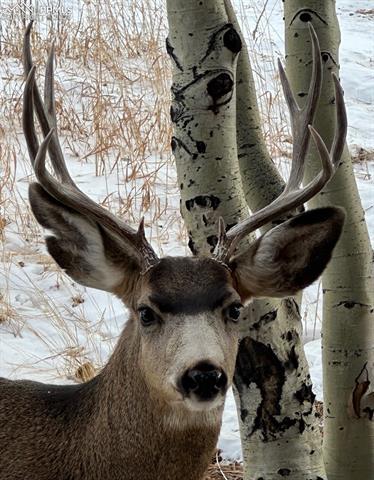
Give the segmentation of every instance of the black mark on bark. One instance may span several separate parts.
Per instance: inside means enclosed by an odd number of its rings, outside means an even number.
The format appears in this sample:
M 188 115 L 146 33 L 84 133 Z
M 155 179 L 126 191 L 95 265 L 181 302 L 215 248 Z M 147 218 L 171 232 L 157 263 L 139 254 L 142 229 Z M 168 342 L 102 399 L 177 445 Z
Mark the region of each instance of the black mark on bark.
M 359 374 L 355 379 L 355 387 L 352 393 L 352 404 L 353 410 L 357 418 L 361 418 L 361 400 L 366 393 L 370 385 L 369 377 L 369 373 L 367 367 L 367 361 L 363 367 Z
M 232 90 L 233 85 L 233 81 L 231 77 L 228 73 L 221 73 L 216 77 L 209 81 L 207 87 L 208 94 L 216 101 L 220 98 L 228 93 Z
M 225 32 L 223 39 L 224 46 L 234 53 L 239 53 L 242 47 L 242 42 L 240 37 L 235 28 L 231 27 L 227 32 Z
M 229 73 L 223 72 L 225 73 L 221 73 L 207 83 L 207 93 L 211 96 L 213 100 L 213 104 L 210 108 L 213 112 L 217 114 L 219 110 L 218 107 L 226 104 L 230 102 L 232 95 L 233 87 L 234 83 Z M 232 92 L 229 98 L 221 103 L 218 101 L 223 97 Z
M 175 123 L 178 117 L 177 114 L 177 110 L 172 104 L 170 107 L 170 117 L 172 122 Z
M 292 298 L 287 298 L 283 300 L 283 303 L 285 307 L 287 310 L 287 315 L 292 316 L 296 315 L 299 318 L 301 318 L 299 306 L 297 302 Z
M 198 153 L 205 153 L 206 151 L 206 144 L 202 141 L 196 141 L 196 146 Z
M 177 102 L 181 102 L 185 99 L 184 94 L 184 92 L 190 88 L 193 85 L 197 83 L 205 77 L 209 72 L 210 71 L 196 75 L 192 81 L 180 88 L 178 88 L 174 85 L 172 86 L 171 91 L 174 98 Z
M 322 51 L 321 54 L 322 59 L 325 64 L 329 59 L 335 66 L 339 66 L 338 65 L 336 61 L 331 53 L 327 51 Z
M 244 422 L 247 417 L 249 413 L 247 409 L 242 408 L 240 411 L 241 419 Z
M 372 421 L 374 417 L 374 409 L 373 409 L 368 406 L 363 409 L 363 413 L 366 414 L 370 421 Z
M 270 346 L 246 337 L 240 342 L 235 375 L 235 384 L 240 393 L 245 385 L 248 387 L 253 382 L 260 389 L 262 400 L 257 410 L 252 430 L 249 434 L 249 438 L 255 431 L 260 430 L 266 442 L 271 437 L 275 437 L 276 433 L 283 432 L 297 422 L 287 417 L 280 422 L 274 417 L 281 414 L 280 402 L 285 378 L 285 372 L 284 367 Z
M 295 14 L 291 20 L 290 25 L 292 25 L 295 20 L 299 17 L 299 19 L 303 22 L 307 22 L 312 21 L 314 15 L 315 16 L 323 23 L 328 26 L 328 23 L 315 11 L 311 9 L 304 8 L 295 13 Z
M 290 475 L 291 474 L 291 470 L 287 468 L 281 468 L 283 469 L 279 469 L 277 473 L 281 476 L 284 477 L 286 477 Z
M 200 61 L 201 64 L 212 52 L 213 52 L 216 47 L 217 49 L 217 40 L 220 34 L 226 30 L 229 32 L 225 32 L 223 39 L 224 45 L 232 51 L 232 52 L 237 53 L 240 51 L 242 44 L 239 36 L 231 23 L 227 23 L 214 32 L 211 36 L 209 40 L 207 49 L 205 54 Z M 231 31 L 234 31 L 238 38 L 240 43 L 240 47 L 238 51 L 233 50 L 225 44 L 225 38 L 226 34 Z M 237 39 L 235 45 L 237 49 L 238 47 L 238 41 Z
M 169 38 L 167 36 L 166 41 L 166 50 L 167 52 L 174 62 L 177 68 L 181 71 L 183 71 L 183 68 L 178 58 L 174 52 L 174 49 L 170 42 Z
M 173 106 L 173 103 L 170 107 L 170 117 L 172 122 L 175 123 L 177 122 L 181 115 L 182 109 L 179 108 L 178 105 L 174 104 Z
M 185 204 L 188 211 L 191 211 L 192 208 L 196 206 L 202 208 L 211 208 L 214 210 L 216 210 L 221 202 L 219 198 L 213 195 L 200 195 L 186 201 Z
M 307 23 L 307 22 L 311 22 L 312 18 L 310 14 L 306 12 L 304 12 L 300 14 L 299 17 L 301 21 Z
M 300 404 L 304 404 L 304 402 L 308 402 L 312 404 L 313 404 L 315 399 L 315 395 L 312 390 L 312 385 L 308 385 L 304 383 L 303 383 L 301 387 L 294 395 L 294 396 L 298 401 Z
M 288 370 L 295 370 L 298 368 L 299 364 L 298 356 L 297 355 L 295 351 L 295 346 L 292 346 L 290 351 L 288 355 L 288 359 L 285 363 L 285 368 Z
M 217 235 L 212 235 L 207 237 L 207 243 L 211 246 L 210 251 L 212 254 L 217 244 L 218 240 L 218 239 Z
M 172 145 L 171 143 L 172 149 L 174 152 L 177 147 L 177 146 L 184 149 L 190 156 L 193 156 L 191 151 L 189 150 L 187 146 L 183 141 L 176 137 L 172 137 Z
M 284 339 L 288 341 L 289 342 L 293 341 L 295 334 L 295 338 L 298 338 L 298 334 L 297 334 L 296 330 L 289 330 L 289 331 L 281 335 L 282 339 Z
M 171 143 L 171 148 L 173 152 L 176 150 L 178 144 L 177 143 L 176 139 L 173 137 L 172 136 Z
M 273 310 L 261 316 L 259 320 L 253 324 L 251 328 L 255 330 L 258 330 L 263 326 L 273 321 L 277 318 L 277 314 L 278 312 L 277 310 Z
M 353 301 L 353 300 L 349 301 L 342 301 L 339 303 L 334 305 L 333 307 L 337 308 L 343 306 L 348 309 L 352 309 L 357 306 L 358 307 L 371 307 L 367 304 L 365 304 Z

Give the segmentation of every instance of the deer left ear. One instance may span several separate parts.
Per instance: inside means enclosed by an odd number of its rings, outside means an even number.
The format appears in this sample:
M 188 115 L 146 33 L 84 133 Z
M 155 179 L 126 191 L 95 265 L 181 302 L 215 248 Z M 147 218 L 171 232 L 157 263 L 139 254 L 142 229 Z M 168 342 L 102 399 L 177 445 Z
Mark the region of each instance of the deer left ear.
M 230 260 L 229 264 L 238 292 L 244 302 L 252 297 L 285 297 L 293 295 L 313 283 L 323 272 L 331 258 L 333 250 L 341 234 L 344 223 L 345 213 L 341 208 L 326 207 L 313 210 L 298 215 L 265 233 L 253 244 L 247 249 Z

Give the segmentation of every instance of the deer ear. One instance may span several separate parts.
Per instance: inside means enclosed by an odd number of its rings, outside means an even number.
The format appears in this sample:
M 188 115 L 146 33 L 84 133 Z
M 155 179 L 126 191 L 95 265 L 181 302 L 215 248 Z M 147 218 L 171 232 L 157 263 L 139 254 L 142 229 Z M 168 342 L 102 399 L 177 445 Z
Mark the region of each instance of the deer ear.
M 65 270 L 69 276 L 82 285 L 114 293 L 130 276 L 138 272 L 138 265 L 136 260 L 127 255 L 123 251 L 106 231 L 93 221 L 58 202 L 51 196 L 37 183 L 32 183 L 29 189 L 29 199 L 32 210 L 39 224 L 50 231 L 52 235 L 46 237 L 46 243 L 48 251 L 61 268 Z
M 300 214 L 265 233 L 253 244 L 246 250 L 230 260 L 230 267 L 233 273 L 234 281 L 243 301 L 247 300 L 252 297 L 284 297 L 293 295 L 308 286 L 320 276 L 331 258 L 333 250 L 341 234 L 344 222 L 345 214 L 340 208 L 327 207 L 313 210 Z

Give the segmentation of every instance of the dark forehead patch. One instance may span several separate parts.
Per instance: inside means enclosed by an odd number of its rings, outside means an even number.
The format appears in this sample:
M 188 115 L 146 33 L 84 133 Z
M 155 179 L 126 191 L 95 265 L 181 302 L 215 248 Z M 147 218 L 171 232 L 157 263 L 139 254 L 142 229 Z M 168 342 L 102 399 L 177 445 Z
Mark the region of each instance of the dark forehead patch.
M 162 259 L 156 266 L 151 269 L 149 280 L 150 284 L 151 292 L 150 300 L 157 305 L 161 312 L 174 314 L 179 313 L 193 314 L 204 311 L 211 311 L 222 305 L 224 301 L 231 293 L 229 275 L 228 269 L 211 259 L 206 258 L 182 257 L 167 257 Z

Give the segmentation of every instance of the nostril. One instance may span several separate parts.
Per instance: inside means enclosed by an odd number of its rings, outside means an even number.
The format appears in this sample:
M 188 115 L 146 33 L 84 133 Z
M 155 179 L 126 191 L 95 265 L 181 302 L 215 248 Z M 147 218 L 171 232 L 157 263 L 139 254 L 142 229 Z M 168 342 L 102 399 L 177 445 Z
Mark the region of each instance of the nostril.
M 227 386 L 228 382 L 228 380 L 227 376 L 224 371 L 222 371 L 220 376 L 217 382 L 217 387 L 222 390 L 225 390 Z
M 185 372 L 181 380 L 181 386 L 185 394 L 195 393 L 202 400 L 208 400 L 216 396 L 219 391 L 225 391 L 227 384 L 227 376 L 224 372 L 213 365 L 206 362 L 202 362 L 196 365 L 196 367 Z
M 198 386 L 195 375 L 192 373 L 195 371 L 189 370 L 183 376 L 181 381 L 181 385 L 184 392 L 184 393 L 188 394 L 197 388 Z

